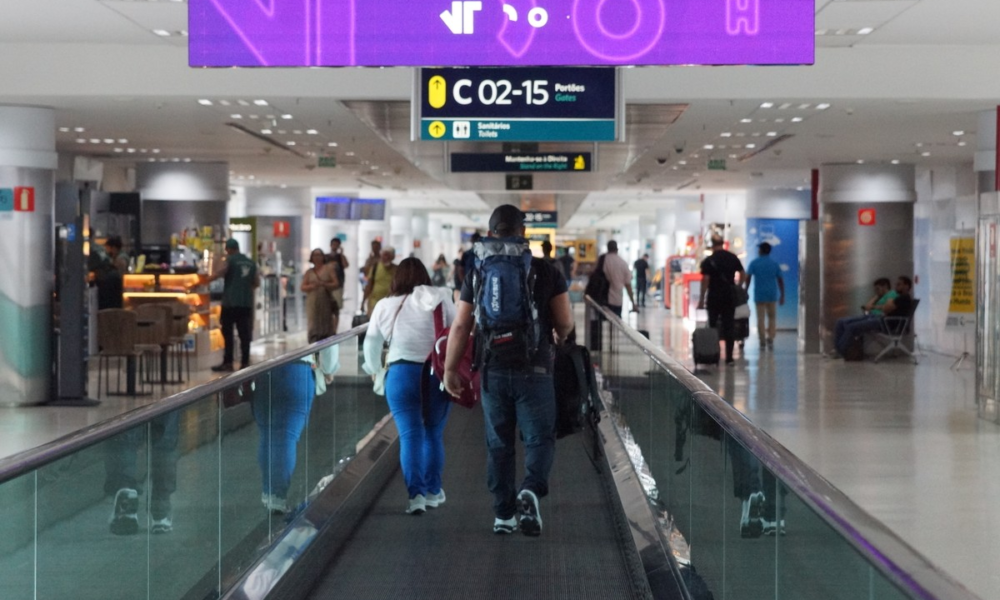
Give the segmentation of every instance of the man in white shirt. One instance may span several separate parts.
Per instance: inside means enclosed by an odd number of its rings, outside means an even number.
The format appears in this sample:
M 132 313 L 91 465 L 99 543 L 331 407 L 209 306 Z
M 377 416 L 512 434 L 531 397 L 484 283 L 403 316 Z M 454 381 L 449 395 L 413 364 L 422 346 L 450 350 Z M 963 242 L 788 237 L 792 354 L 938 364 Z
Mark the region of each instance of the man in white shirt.
M 607 307 L 620 318 L 622 311 L 624 294 L 622 290 L 626 291 L 632 305 L 632 312 L 637 312 L 631 282 L 631 271 L 629 265 L 618 254 L 618 246 L 616 240 L 608 241 L 608 251 L 604 258 L 604 272 L 609 282 L 608 301 Z

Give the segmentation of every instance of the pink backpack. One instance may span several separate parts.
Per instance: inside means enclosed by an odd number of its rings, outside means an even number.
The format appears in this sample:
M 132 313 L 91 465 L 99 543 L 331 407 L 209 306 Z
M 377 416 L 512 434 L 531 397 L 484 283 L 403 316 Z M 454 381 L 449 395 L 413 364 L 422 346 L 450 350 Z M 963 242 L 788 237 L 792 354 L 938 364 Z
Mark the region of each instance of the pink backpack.
M 472 408 L 479 402 L 481 394 L 480 387 L 480 374 L 473 370 L 474 340 L 471 334 L 464 354 L 458 366 L 458 375 L 461 380 L 463 389 L 459 398 L 448 396 L 452 401 L 467 408 Z M 424 368 L 439 381 L 443 381 L 445 364 L 450 327 L 444 322 L 443 305 L 438 305 L 434 311 L 435 342 Z M 430 379 L 424 377 L 425 382 Z

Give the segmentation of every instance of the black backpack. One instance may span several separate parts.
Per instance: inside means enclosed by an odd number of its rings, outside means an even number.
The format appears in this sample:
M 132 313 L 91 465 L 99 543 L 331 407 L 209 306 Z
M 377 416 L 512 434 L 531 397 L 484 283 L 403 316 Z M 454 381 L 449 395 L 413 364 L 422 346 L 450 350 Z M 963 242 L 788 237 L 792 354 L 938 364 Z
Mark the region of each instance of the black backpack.
M 588 423 L 595 424 L 600 421 L 598 408 L 600 400 L 594 371 L 589 352 L 585 347 L 569 342 L 557 349 L 553 374 L 557 407 L 556 437 L 561 438 L 577 433 Z
M 594 271 L 590 276 L 584 293 L 600 305 L 605 306 L 608 302 L 610 287 L 610 283 L 604 271 L 605 259 L 606 255 L 602 255 L 598 261 Z

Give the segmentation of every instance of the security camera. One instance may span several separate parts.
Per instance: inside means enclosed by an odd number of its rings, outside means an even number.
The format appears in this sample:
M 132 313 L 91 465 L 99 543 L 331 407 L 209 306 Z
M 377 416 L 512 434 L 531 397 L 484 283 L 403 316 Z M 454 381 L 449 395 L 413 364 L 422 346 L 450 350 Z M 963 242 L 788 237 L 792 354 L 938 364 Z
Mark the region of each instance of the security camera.
M 674 149 L 677 154 L 682 154 L 685 149 L 685 145 L 682 141 L 681 143 L 675 144 Z
M 662 166 L 667 164 L 669 160 L 667 157 L 659 157 L 655 159 L 657 163 Z

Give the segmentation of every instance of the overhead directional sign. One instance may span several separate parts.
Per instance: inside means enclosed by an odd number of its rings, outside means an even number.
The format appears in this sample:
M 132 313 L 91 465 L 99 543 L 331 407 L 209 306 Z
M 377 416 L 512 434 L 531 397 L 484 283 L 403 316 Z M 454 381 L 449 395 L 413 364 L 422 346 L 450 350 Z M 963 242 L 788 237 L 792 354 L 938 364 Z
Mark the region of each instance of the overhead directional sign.
M 490 68 L 456 69 L 419 69 L 416 83 L 419 101 L 414 104 L 415 139 L 448 141 L 455 140 L 474 141 L 569 142 L 615 141 L 617 132 L 618 100 L 618 77 L 615 68 Z
M 245 0 L 188 0 L 189 63 L 198 67 L 267 66 L 559 66 L 813 64 L 815 43 L 815 0 L 420 0 L 281 0 L 268 2 Z
M 524 154 L 484 153 L 451 153 L 451 171 L 456 173 L 465 172 L 542 172 L 575 173 L 591 172 L 591 153 L 546 153 Z

